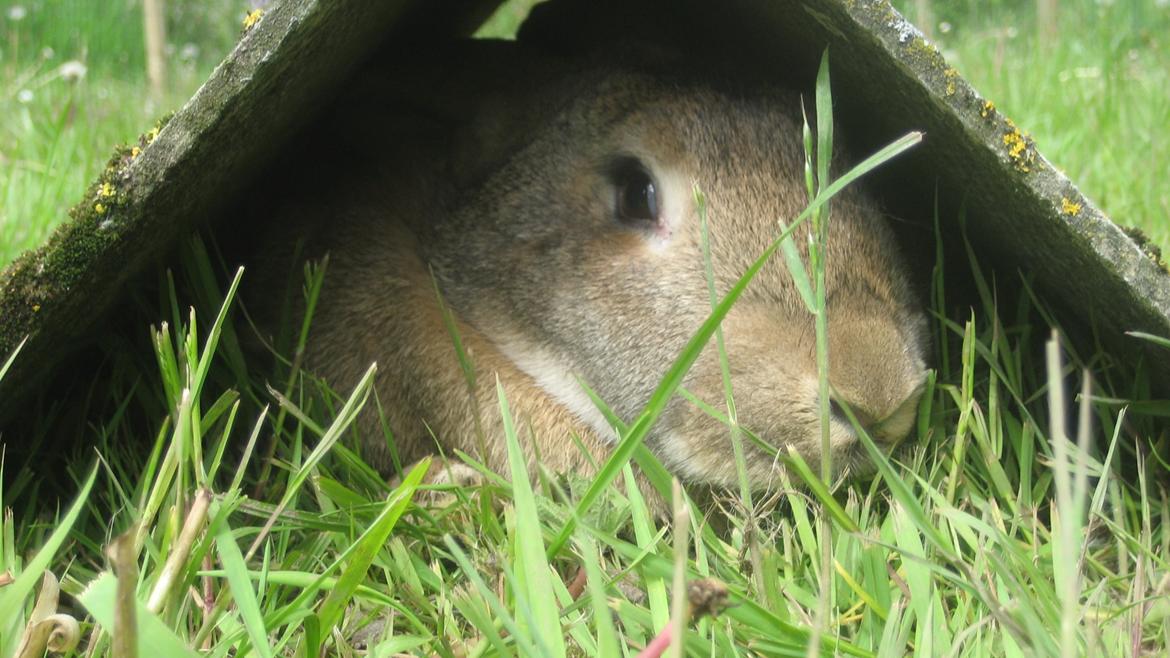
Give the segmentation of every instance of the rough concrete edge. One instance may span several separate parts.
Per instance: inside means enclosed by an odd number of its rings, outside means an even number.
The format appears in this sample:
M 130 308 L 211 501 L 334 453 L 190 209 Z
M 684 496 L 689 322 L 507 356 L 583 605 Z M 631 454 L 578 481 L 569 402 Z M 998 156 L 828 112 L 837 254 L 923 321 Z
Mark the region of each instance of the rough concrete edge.
M 968 134 L 995 154 L 1002 167 L 1051 212 L 1051 216 L 1066 225 L 1135 292 L 1135 301 L 1145 306 L 1148 312 L 1158 317 L 1164 329 L 1170 331 L 1170 276 L 1158 253 L 1142 244 L 1114 222 L 1088 198 L 1056 167 L 1040 153 L 1032 139 L 971 86 L 924 35 L 892 6 L 888 0 L 837 0 L 862 30 L 875 38 L 899 65 L 925 88 L 933 100 L 957 117 Z

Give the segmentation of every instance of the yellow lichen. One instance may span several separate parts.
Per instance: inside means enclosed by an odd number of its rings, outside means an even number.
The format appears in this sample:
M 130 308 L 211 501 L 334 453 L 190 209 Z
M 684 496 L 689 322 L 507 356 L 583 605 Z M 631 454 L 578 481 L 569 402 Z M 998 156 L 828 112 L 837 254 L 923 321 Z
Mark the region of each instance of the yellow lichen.
M 1083 207 L 1081 203 L 1071 201 L 1071 200 L 1065 197 L 1062 197 L 1061 206 L 1061 212 L 1066 215 L 1075 216 L 1079 214 Z
M 132 146 L 130 153 L 130 157 L 131 159 L 135 158 L 140 154 L 141 150 L 139 147 L 135 146 L 133 148 Z
M 1030 147 L 1030 137 L 1020 131 L 1010 119 L 1004 119 L 1009 129 L 1003 134 L 1002 139 L 1015 168 L 1022 173 L 1029 173 L 1035 164 L 1035 153 Z
M 957 89 L 957 81 L 959 74 L 957 70 L 953 68 L 948 68 L 944 71 L 944 75 L 946 82 L 946 95 L 951 96 L 955 94 Z
M 995 110 L 995 104 L 990 100 L 985 100 L 981 108 L 980 113 L 981 117 L 986 118 L 990 116 Z
M 98 196 L 102 198 L 112 198 L 115 194 L 115 190 L 112 185 L 108 182 L 103 182 L 100 186 L 98 190 Z
M 107 207 L 103 204 L 99 202 L 94 204 L 93 209 L 96 214 L 101 215 L 105 214 Z
M 263 9 L 254 9 L 246 15 L 243 21 L 243 26 L 245 30 L 249 30 L 255 26 L 261 19 L 264 13 Z
M 35 302 L 32 306 L 32 310 L 34 313 L 38 313 L 41 309 L 41 305 L 39 304 L 35 304 Z
M 160 131 L 160 126 L 156 125 L 145 136 L 145 140 L 147 144 L 153 142 L 157 137 Z
M 945 65 L 945 60 L 939 52 L 931 43 L 921 36 L 912 39 L 907 45 L 907 47 L 911 54 L 927 64 L 936 67 L 936 69 L 944 69 Z

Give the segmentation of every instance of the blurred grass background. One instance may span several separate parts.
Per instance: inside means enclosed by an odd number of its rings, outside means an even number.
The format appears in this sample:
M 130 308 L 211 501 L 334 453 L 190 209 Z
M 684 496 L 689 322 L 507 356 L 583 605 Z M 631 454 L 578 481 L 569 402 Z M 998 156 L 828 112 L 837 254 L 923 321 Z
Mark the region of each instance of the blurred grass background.
M 1170 0 L 1078 0 L 1056 4 L 1049 0 L 902 0 L 894 4 L 935 40 L 955 67 L 1037 140 L 1038 147 L 1117 222 L 1142 228 L 1159 245 L 1170 248 L 1170 187 L 1161 183 L 1170 167 L 1170 145 L 1163 135 L 1170 123 Z M 18 0 L 0 3 L 0 219 L 0 264 L 43 241 L 98 173 L 115 144 L 131 141 L 192 94 L 239 37 L 244 16 L 263 0 L 165 0 L 167 83 L 163 95 L 152 95 L 147 82 L 142 0 Z M 511 34 L 534 0 L 515 0 L 505 4 L 480 33 L 491 36 Z

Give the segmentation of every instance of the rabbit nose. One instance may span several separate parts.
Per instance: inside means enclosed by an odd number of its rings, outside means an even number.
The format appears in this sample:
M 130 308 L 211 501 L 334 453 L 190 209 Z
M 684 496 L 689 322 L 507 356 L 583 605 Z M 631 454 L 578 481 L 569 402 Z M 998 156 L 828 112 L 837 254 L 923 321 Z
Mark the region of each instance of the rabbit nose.
M 895 411 L 880 419 L 846 400 L 843 401 L 835 397 L 830 400 L 830 411 L 832 419 L 855 431 L 860 427 L 877 445 L 894 446 L 904 439 L 909 429 L 900 417 L 899 411 L 905 405 L 913 404 L 916 409 L 918 396 L 916 391 L 909 396 Z
M 852 415 L 855 422 L 871 434 L 874 424 L 873 417 L 858 407 L 858 405 L 844 401 Z M 830 412 L 832 419 L 842 423 L 847 426 L 853 427 L 854 422 L 850 418 L 843 405 L 841 400 L 835 396 L 830 399 Z

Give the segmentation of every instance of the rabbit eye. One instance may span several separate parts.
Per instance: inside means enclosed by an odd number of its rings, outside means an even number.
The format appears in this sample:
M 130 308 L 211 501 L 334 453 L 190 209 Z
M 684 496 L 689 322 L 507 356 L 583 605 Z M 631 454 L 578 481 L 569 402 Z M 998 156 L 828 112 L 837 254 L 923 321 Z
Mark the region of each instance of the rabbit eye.
M 616 169 L 614 175 L 617 196 L 616 209 L 619 220 L 626 223 L 647 222 L 657 222 L 659 211 L 656 186 L 648 172 L 636 162 L 624 162 Z

